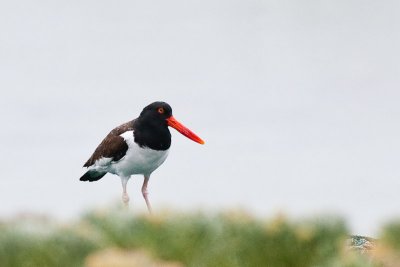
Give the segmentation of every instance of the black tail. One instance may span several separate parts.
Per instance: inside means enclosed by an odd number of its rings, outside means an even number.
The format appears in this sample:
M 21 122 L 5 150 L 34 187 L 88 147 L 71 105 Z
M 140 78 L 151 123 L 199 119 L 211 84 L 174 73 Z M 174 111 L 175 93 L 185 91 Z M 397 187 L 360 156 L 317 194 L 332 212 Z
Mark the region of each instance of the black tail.
M 93 170 L 88 170 L 80 179 L 80 181 L 87 181 L 91 182 L 96 181 L 102 178 L 107 172 L 100 172 Z

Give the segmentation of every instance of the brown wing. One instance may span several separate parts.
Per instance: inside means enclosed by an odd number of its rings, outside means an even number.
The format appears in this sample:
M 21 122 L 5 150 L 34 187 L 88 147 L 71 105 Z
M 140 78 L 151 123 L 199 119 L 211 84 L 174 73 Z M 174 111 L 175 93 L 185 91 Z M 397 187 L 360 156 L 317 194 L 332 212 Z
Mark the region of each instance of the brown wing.
M 114 129 L 107 135 L 96 149 L 92 155 L 88 160 L 83 166 L 88 167 L 92 165 L 99 159 L 103 157 L 112 158 L 112 161 L 117 161 L 121 159 L 125 154 L 128 149 L 128 146 L 125 141 L 120 135 L 125 132 L 133 130 L 133 125 L 134 121 L 130 121 L 121 125 Z

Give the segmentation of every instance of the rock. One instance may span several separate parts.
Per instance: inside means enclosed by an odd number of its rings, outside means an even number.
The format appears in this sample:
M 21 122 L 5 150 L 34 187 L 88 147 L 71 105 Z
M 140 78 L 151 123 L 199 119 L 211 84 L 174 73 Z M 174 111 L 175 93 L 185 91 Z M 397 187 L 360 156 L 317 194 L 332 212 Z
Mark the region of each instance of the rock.
M 364 253 L 373 250 L 375 247 L 375 240 L 371 238 L 362 236 L 355 235 L 350 237 L 347 242 L 348 242 L 348 247 L 352 250 L 356 250 L 362 253 Z

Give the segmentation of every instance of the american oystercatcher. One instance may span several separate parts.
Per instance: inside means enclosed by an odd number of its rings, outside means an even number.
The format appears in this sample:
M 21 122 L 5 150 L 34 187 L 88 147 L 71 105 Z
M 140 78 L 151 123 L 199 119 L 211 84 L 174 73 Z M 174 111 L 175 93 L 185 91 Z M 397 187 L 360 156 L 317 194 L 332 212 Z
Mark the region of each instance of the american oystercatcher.
M 144 181 L 142 187 L 142 193 L 149 211 L 151 213 L 151 206 L 148 197 L 147 185 L 151 174 L 156 169 L 164 162 L 167 157 L 171 143 L 171 135 L 168 126 L 172 127 L 185 136 L 198 143 L 204 144 L 203 140 L 175 119 L 172 115 L 172 109 L 169 104 L 162 102 L 154 102 L 143 109 L 138 118 L 123 124 L 115 128 L 107 135 L 84 165 L 88 170 L 79 180 L 92 182 L 101 179 L 105 174 L 110 173 L 118 175 L 121 179 L 123 189 L 122 200 L 126 206 L 129 202 L 129 197 L 126 189 L 127 183 L 131 176 L 135 174 L 140 174 L 144 176 Z

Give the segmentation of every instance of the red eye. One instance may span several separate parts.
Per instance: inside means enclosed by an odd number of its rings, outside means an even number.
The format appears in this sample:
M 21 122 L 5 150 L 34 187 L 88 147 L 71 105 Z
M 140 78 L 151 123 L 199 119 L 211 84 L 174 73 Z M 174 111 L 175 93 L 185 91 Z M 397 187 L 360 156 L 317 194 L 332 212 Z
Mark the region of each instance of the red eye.
M 158 107 L 158 113 L 163 114 L 164 112 L 164 108 L 160 107 L 159 109 Z

